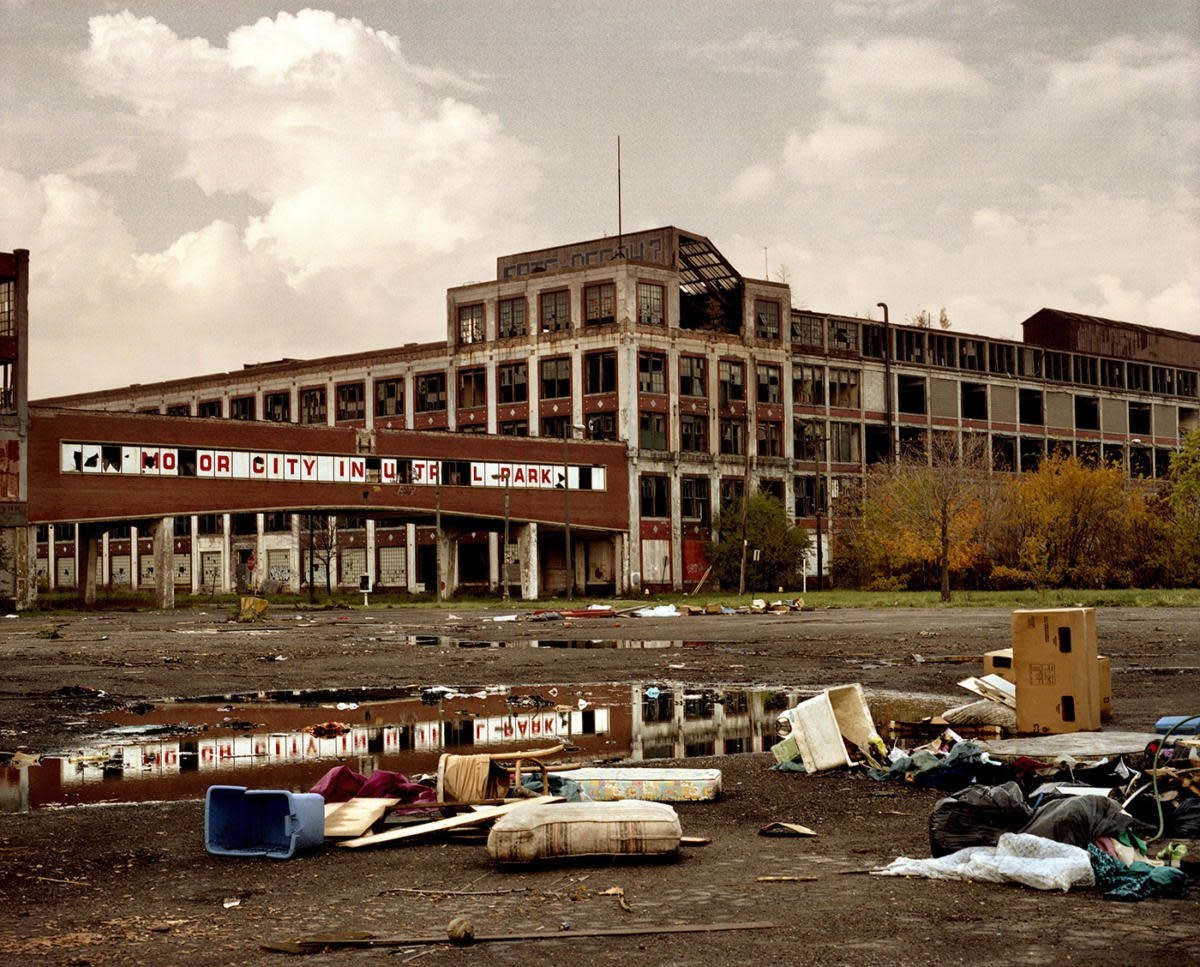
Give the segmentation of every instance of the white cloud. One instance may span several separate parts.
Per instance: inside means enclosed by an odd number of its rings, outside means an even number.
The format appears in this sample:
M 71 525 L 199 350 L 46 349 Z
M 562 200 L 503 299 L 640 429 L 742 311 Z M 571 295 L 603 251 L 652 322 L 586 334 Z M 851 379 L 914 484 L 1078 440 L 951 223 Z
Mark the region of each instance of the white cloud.
M 860 42 L 836 41 L 825 45 L 816 52 L 816 60 L 822 74 L 821 91 L 834 109 L 849 116 L 885 118 L 893 111 L 910 107 L 914 99 L 935 96 L 978 96 L 987 92 L 987 85 L 981 76 L 955 55 L 947 44 L 933 39 L 903 36 L 883 36 Z M 929 110 L 928 100 L 921 100 L 921 111 Z
M 235 29 L 223 48 L 199 38 L 181 38 L 160 22 L 127 13 L 94 17 L 82 74 L 93 93 L 133 114 L 66 174 L 31 180 L 0 172 L 5 204 L 0 229 L 32 250 L 35 396 L 60 383 L 66 371 L 72 389 L 112 385 L 117 368 L 144 370 L 154 378 L 239 366 L 250 359 L 327 353 L 444 336 L 444 291 L 447 253 L 464 253 L 499 231 L 521 232 L 528 200 L 540 178 L 536 154 L 508 135 L 497 117 L 454 94 L 477 87 L 442 70 L 409 65 L 397 37 L 327 13 L 305 10 Z M 130 226 L 136 212 L 124 208 L 116 185 L 98 179 L 132 173 L 140 177 L 141 205 L 163 194 L 162 171 L 147 167 L 149 157 L 170 159 L 176 181 L 195 184 L 207 197 L 202 216 L 159 250 L 143 250 Z M 177 352 L 186 333 L 187 355 Z

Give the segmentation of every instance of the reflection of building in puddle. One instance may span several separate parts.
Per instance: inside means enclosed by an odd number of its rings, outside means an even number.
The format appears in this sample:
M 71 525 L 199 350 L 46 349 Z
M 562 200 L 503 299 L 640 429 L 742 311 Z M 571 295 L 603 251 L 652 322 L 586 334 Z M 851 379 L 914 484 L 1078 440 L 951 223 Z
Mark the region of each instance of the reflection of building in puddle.
M 202 798 L 208 785 L 229 784 L 253 787 L 308 790 L 329 767 L 342 762 L 365 774 L 382 768 L 414 777 L 435 772 L 440 754 L 537 748 L 563 743 L 571 760 L 606 763 L 763 752 L 775 743 L 777 715 L 811 693 L 798 690 L 670 684 L 521 686 L 465 692 L 443 687 L 414 690 L 401 697 L 361 702 L 309 701 L 297 693 L 227 703 L 168 702 L 140 715 L 131 711 L 104 715 L 122 741 L 103 742 L 77 755 L 43 759 L 40 765 L 0 770 L 0 810 L 15 812 L 48 804 Z M 167 729 L 184 735 L 170 738 L 161 735 Z M 128 738 L 141 732 L 141 742 Z
M 579 756 L 610 759 L 628 756 L 630 716 L 627 685 L 584 685 L 490 689 L 466 694 L 450 689 L 426 689 L 396 700 L 321 706 L 264 702 L 219 706 L 172 702 L 135 717 L 132 711 L 105 715 L 125 741 L 97 745 L 72 756 L 44 758 L 39 765 L 0 769 L 0 809 L 13 812 L 48 804 L 201 797 L 208 785 L 229 783 L 264 788 L 308 789 L 329 767 L 341 761 L 366 774 L 382 768 L 415 776 L 435 771 L 440 753 L 539 747 L 562 743 Z M 132 741 L 124 738 L 139 731 L 161 733 L 167 722 L 195 735 L 172 740 Z M 236 731 L 229 717 L 235 712 L 239 725 Z
M 612 639 L 551 638 L 504 640 L 464 640 L 432 635 L 411 635 L 406 637 L 409 644 L 416 646 L 446 648 L 473 649 L 532 648 L 582 649 L 657 649 L 680 648 L 692 643 L 678 640 Z
M 780 711 L 794 705 L 801 693 L 795 690 L 718 687 L 635 685 L 632 690 L 631 707 L 633 711 L 631 759 L 683 758 L 762 752 L 775 742 L 775 721 Z

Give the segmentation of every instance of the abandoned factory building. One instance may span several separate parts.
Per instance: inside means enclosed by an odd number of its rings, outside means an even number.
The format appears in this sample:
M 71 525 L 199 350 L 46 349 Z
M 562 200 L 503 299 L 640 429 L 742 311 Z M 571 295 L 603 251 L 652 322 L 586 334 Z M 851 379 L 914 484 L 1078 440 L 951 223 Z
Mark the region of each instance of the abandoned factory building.
M 546 498 L 557 522 L 541 523 L 540 590 L 604 593 L 689 587 L 702 576 L 715 513 L 749 486 L 775 494 L 793 518 L 809 527 L 875 463 L 924 446 L 934 432 L 985 437 L 998 471 L 1030 471 L 1049 453 L 1068 452 L 1089 463 L 1116 463 L 1134 477 L 1163 477 L 1183 435 L 1200 424 L 1200 336 L 1043 308 L 1024 320 L 1021 342 L 889 322 L 885 304 L 878 320 L 793 308 L 788 284 L 742 276 L 706 237 L 671 227 L 499 257 L 494 280 L 455 287 L 446 293 L 446 340 L 361 353 L 253 364 L 237 371 L 42 400 L 39 406 L 145 413 L 179 418 L 285 422 L 343 427 L 454 433 L 468 456 L 478 435 L 623 442 L 628 471 L 607 495 L 629 526 L 622 534 L 571 528 L 565 499 Z M 428 513 L 404 519 L 338 512 L 336 554 L 310 558 L 306 515 L 263 506 L 252 512 L 183 515 L 174 522 L 174 576 L 177 587 L 226 590 L 243 580 L 300 590 L 309 579 L 356 588 L 366 574 L 372 587 L 430 591 L 438 577 L 434 520 Z M 454 573 L 442 576 L 445 589 L 497 589 L 519 545 L 501 546 L 507 528 L 492 517 L 457 522 Z M 103 540 L 102 584 L 153 585 L 153 556 L 136 523 L 112 521 Z M 80 577 L 75 525 L 64 522 L 38 528 L 37 569 L 45 586 L 74 586 Z

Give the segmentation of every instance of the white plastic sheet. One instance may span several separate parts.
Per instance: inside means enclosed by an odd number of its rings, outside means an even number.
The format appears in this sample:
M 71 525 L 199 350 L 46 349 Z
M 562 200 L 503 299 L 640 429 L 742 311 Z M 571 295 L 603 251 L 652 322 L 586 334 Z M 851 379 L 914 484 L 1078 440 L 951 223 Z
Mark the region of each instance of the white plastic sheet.
M 873 872 L 877 875 L 906 876 L 986 882 L 1013 882 L 1038 889 L 1067 891 L 1075 886 L 1093 886 L 1095 882 L 1090 860 L 1086 850 L 1042 837 L 1019 833 L 1004 833 L 995 847 L 981 846 L 969 847 L 941 857 L 924 859 L 900 857 L 881 870 Z

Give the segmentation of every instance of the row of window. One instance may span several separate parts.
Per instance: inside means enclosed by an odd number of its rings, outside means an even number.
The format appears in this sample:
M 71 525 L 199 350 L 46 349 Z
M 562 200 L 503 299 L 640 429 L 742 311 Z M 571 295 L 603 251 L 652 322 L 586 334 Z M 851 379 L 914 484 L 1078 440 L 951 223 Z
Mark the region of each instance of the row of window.
M 588 327 L 611 325 L 616 322 L 616 286 L 611 281 L 583 286 L 581 308 L 583 325 Z M 540 292 L 537 297 L 538 314 L 537 319 L 540 332 L 545 334 L 568 331 L 573 328 L 569 290 L 564 288 Z M 499 299 L 497 303 L 497 338 L 506 339 L 529 335 L 528 304 L 524 296 Z M 665 289 L 661 284 L 640 282 L 636 284 L 637 320 L 640 325 L 661 327 L 665 325 Z M 479 343 L 486 339 L 485 307 L 483 302 L 458 306 L 458 339 L 460 345 Z
M 1046 380 L 1056 382 L 1193 398 L 1198 395 L 1198 374 L 1192 370 L 1057 351 L 987 342 L 973 337 L 956 336 L 917 329 L 895 329 L 894 358 L 899 362 Z M 883 327 L 867 327 L 879 334 L 878 343 L 864 348 L 863 356 L 883 358 Z

